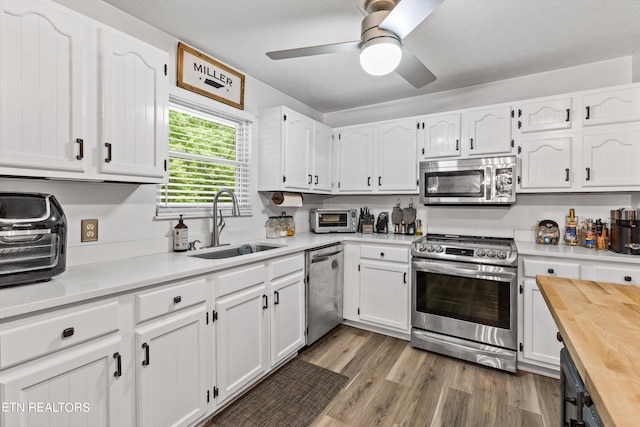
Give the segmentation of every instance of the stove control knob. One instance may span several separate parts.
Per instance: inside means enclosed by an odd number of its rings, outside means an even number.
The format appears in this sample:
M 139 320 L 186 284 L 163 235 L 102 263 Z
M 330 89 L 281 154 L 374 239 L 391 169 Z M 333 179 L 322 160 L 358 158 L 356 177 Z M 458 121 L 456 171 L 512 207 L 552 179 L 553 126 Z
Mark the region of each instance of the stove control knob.
M 483 257 L 485 255 L 485 251 L 482 249 L 478 249 L 476 252 L 476 256 L 481 257 Z
M 501 259 L 506 259 L 507 257 L 507 252 L 505 251 L 500 251 L 497 253 L 497 257 Z
M 443 252 L 443 250 L 442 246 L 438 245 L 436 246 L 435 247 L 435 252 L 439 253 Z
M 423 252 L 425 251 L 426 247 L 425 243 L 421 243 L 417 244 L 417 247 L 418 251 Z
M 495 257 L 496 256 L 496 252 L 492 250 L 490 250 L 486 252 L 486 255 L 491 258 Z
M 429 252 L 433 252 L 434 250 L 434 246 L 430 244 L 426 246 L 426 251 Z

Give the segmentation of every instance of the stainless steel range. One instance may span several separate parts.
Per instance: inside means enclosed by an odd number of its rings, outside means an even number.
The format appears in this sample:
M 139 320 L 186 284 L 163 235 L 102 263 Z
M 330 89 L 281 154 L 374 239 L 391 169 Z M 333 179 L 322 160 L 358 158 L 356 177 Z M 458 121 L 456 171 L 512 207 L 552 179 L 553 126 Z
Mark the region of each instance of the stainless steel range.
M 429 234 L 412 244 L 412 334 L 411 342 L 414 347 L 436 352 L 511 372 L 516 372 L 517 342 L 517 250 L 513 239 L 487 237 Z

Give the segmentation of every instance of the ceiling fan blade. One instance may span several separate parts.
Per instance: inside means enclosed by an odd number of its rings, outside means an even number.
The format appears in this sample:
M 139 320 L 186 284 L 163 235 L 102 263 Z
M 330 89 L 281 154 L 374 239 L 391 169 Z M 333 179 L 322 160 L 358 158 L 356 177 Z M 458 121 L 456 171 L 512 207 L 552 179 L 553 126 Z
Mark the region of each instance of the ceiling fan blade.
M 444 0 L 401 0 L 392 10 L 379 26 L 380 29 L 391 31 L 403 39 L 412 31 L 438 7 Z
M 286 59 L 293 58 L 325 54 L 334 53 L 358 51 L 360 47 L 360 41 L 355 41 L 351 42 L 346 42 L 308 47 L 268 52 L 265 54 L 270 58 L 274 60 Z
M 403 44 L 402 49 L 402 58 L 400 63 L 396 69 L 396 72 L 415 87 L 420 88 L 436 80 L 436 76 L 416 57 Z

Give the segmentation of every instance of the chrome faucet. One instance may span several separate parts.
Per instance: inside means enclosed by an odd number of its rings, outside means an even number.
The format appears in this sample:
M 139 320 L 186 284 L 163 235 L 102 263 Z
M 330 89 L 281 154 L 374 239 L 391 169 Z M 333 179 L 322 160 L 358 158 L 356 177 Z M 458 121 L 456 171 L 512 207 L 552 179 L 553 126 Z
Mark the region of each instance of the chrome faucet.
M 226 188 L 222 188 L 215 195 L 213 201 L 213 224 L 211 236 L 211 247 L 220 246 L 219 238 L 221 233 L 225 226 L 224 218 L 223 218 L 221 210 L 219 212 L 217 207 L 219 198 L 222 193 L 226 193 L 230 195 L 232 199 L 232 216 L 240 216 L 239 208 L 237 200 L 235 193 L 231 190 Z M 219 214 L 220 219 L 217 218 Z

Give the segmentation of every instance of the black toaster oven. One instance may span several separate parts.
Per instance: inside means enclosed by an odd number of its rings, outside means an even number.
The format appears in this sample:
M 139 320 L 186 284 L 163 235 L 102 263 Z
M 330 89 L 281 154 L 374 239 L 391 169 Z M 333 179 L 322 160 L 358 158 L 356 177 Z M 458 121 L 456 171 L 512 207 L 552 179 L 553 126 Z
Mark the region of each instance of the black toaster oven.
M 63 210 L 53 195 L 48 194 L 0 192 L 0 287 L 46 281 L 66 270 L 66 220 Z

